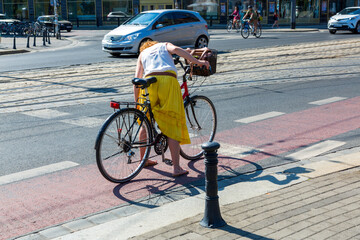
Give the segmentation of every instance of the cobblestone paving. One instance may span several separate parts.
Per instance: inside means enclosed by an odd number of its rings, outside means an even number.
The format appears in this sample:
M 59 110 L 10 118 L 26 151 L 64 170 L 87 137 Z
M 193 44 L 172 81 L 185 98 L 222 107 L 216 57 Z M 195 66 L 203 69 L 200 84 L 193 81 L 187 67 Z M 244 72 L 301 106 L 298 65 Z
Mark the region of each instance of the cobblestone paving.
M 220 53 L 218 57 L 217 73 L 206 79 L 199 77 L 193 84 L 194 89 L 203 90 L 210 88 L 229 88 L 233 86 L 243 86 L 269 84 L 279 82 L 311 81 L 324 79 L 349 78 L 359 75 L 360 55 L 360 40 L 352 39 L 353 40 L 330 41 L 296 45 L 236 51 L 229 53 Z M 116 62 L 74 66 L 53 69 L 47 68 L 26 71 L 4 72 L 0 74 L 0 113 L 24 111 L 61 106 L 103 101 L 113 99 L 129 98 L 132 91 L 131 81 L 135 71 L 136 58 L 130 58 L 124 63 Z M 178 70 L 181 76 L 182 70 Z
M 352 169 L 313 179 L 273 192 L 233 204 L 225 205 L 222 209 L 222 217 L 227 221 L 227 226 L 216 229 L 204 228 L 199 223 L 202 218 L 203 214 L 179 222 L 131 239 L 229 239 L 264 239 L 305 240 L 340 239 L 360 239 L 360 204 L 360 184 L 359 180 L 360 172 L 359 168 Z

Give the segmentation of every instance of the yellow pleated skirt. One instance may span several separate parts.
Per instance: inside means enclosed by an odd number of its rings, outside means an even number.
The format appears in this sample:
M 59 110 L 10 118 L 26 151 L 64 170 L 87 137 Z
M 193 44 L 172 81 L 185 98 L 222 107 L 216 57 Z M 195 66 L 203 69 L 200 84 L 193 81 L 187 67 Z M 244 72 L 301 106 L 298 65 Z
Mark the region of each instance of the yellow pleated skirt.
M 162 133 L 167 136 L 177 141 L 181 144 L 191 144 L 188 131 L 186 124 L 186 120 L 184 107 L 180 85 L 175 77 L 159 75 L 150 75 L 146 77 L 157 77 L 157 82 L 152 84 L 148 89 L 149 97 L 153 114 L 156 121 Z M 145 93 L 145 90 L 140 90 L 140 97 Z M 140 98 L 138 102 L 143 103 L 144 99 Z

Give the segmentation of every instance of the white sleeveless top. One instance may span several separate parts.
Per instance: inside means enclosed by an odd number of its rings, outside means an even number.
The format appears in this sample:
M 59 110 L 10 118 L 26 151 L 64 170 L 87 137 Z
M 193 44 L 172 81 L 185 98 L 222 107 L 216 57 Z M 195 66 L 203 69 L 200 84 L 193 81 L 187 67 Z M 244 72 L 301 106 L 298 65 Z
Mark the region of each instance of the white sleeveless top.
M 158 43 L 142 51 L 141 56 L 141 61 L 143 66 L 144 72 L 144 76 L 154 72 L 162 72 L 170 70 L 175 72 L 177 75 L 177 70 L 174 64 L 173 58 L 172 58 L 171 54 L 167 51 L 166 44 L 167 43 Z

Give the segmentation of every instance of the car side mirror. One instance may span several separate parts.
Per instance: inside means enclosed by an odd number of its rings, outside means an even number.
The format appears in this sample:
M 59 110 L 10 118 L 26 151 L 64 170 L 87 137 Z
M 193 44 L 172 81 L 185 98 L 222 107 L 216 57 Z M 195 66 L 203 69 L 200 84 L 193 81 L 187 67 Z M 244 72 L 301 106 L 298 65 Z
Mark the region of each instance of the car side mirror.
M 155 28 L 158 29 L 163 28 L 165 26 L 162 24 L 157 24 Z

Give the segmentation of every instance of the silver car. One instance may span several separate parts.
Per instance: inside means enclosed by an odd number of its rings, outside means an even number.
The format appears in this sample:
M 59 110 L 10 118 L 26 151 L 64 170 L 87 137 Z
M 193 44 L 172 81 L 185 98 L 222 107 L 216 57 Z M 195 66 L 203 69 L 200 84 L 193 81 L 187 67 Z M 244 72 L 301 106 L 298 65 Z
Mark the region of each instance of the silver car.
M 207 29 L 207 23 L 197 12 L 185 10 L 153 10 L 142 12 L 124 23 L 104 36 L 102 43 L 102 49 L 114 56 L 119 56 L 123 53 L 138 54 L 140 45 L 149 39 L 161 42 L 169 42 L 182 47 L 201 48 L 209 45 L 209 35 Z

